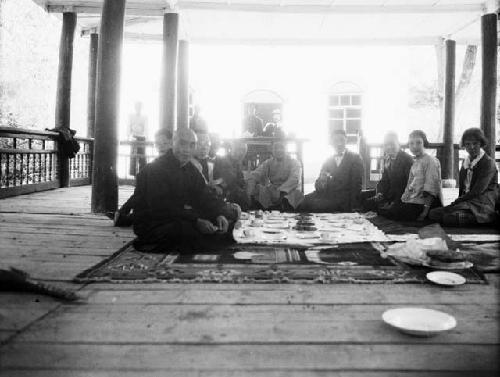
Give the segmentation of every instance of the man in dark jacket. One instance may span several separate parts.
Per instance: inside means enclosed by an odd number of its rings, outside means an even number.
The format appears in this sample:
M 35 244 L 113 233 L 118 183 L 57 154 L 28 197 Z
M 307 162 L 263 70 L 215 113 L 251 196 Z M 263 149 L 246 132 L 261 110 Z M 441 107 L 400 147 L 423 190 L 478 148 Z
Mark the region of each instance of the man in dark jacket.
M 363 207 L 367 210 L 376 210 L 389 205 L 400 198 L 405 190 L 408 180 L 410 170 L 413 163 L 413 157 L 401 150 L 397 134 L 391 131 L 384 136 L 384 160 L 383 171 L 381 179 L 377 185 L 377 191 L 376 195 L 366 200 Z
M 361 157 L 357 154 L 346 150 L 346 146 L 347 138 L 344 130 L 335 130 L 332 134 L 331 143 L 335 151 L 334 155 L 327 159 L 321 169 L 320 175 L 315 184 L 316 191 L 306 196 L 303 203 L 299 208 L 300 211 L 317 212 L 350 212 L 360 209 L 360 197 L 362 186 L 362 180 L 364 169 Z
M 138 237 L 135 243 L 137 249 L 147 251 L 164 251 L 174 243 L 183 243 L 200 244 L 205 240 L 217 234 L 227 234 L 230 226 L 230 221 L 237 221 L 238 213 L 232 205 L 224 202 L 216 197 L 206 184 L 202 176 L 191 162 L 196 145 L 196 136 L 192 130 L 183 129 L 177 131 L 174 137 L 173 149 L 146 166 L 138 175 L 136 187 L 134 194 L 136 198 L 136 206 L 134 210 L 134 232 Z

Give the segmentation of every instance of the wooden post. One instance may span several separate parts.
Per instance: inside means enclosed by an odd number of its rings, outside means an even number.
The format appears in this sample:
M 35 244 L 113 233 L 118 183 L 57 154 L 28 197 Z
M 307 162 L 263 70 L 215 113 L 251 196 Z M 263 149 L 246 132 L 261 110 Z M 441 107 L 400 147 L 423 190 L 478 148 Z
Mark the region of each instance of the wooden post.
M 118 195 L 117 174 L 116 170 L 117 160 L 118 135 L 117 131 L 119 96 L 121 50 L 123 39 L 123 28 L 125 8 L 125 0 L 104 0 L 102 11 L 100 33 L 100 41 L 98 50 L 96 104 L 94 146 L 94 159 L 92 181 L 92 195 L 91 204 L 92 212 L 102 213 L 116 211 L 118 203 Z
M 72 68 L 73 58 L 73 43 L 77 17 L 76 13 L 67 12 L 63 14 L 63 20 L 59 50 L 59 57 L 58 76 L 56 98 L 55 121 L 55 128 L 70 128 L 71 89 Z M 59 178 L 61 187 L 69 187 L 70 181 L 70 168 L 69 159 L 59 154 Z
M 482 72 L 481 85 L 481 100 L 480 123 L 482 129 L 489 142 L 484 148 L 487 154 L 494 158 L 495 156 L 496 137 L 495 120 L 495 112 L 497 77 L 497 14 L 487 14 L 481 17 Z
M 178 13 L 165 13 L 163 21 L 163 51 L 162 74 L 161 84 L 160 103 L 159 107 L 160 111 L 160 128 L 165 128 L 173 132 L 175 128 L 176 120 L 176 75 L 178 52 L 178 21 L 179 17 Z
M 91 33 L 90 36 L 89 57 L 88 80 L 88 94 L 87 98 L 88 102 L 87 107 L 87 137 L 91 138 L 94 137 L 95 121 L 95 105 L 96 93 L 97 71 L 98 38 L 98 33 Z
M 442 171 L 443 187 L 455 187 L 456 183 L 454 173 L 454 125 L 455 91 L 455 60 L 456 42 L 452 40 L 445 40 L 445 78 L 443 122 L 443 140 L 444 144 L 441 165 L 442 163 Z
M 189 126 L 189 62 L 189 44 L 186 40 L 179 41 L 177 83 L 177 128 L 183 128 L 187 129 Z

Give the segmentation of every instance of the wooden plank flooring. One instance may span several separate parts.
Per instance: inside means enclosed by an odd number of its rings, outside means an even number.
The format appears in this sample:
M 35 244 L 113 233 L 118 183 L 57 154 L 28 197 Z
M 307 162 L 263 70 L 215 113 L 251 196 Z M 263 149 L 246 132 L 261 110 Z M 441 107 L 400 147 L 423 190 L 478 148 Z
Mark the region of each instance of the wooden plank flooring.
M 497 274 L 488 274 L 489 285 L 468 285 L 449 289 L 426 284 L 246 285 L 224 284 L 74 284 L 70 281 L 76 274 L 100 261 L 134 237 L 130 229 L 114 228 L 108 218 L 89 214 L 90 187 L 63 189 L 0 200 L 0 264 L 2 268 L 13 266 L 24 269 L 37 277 L 78 292 L 86 300 L 77 304 L 65 304 L 51 298 L 30 294 L 0 292 L 0 377 L 38 377 L 170 376 L 341 376 L 345 377 L 388 376 L 496 376 L 499 369 L 499 279 Z M 453 331 L 434 338 L 418 338 L 406 336 L 384 325 L 379 318 L 388 307 L 421 306 L 442 310 L 454 315 L 459 323 Z M 130 187 L 119 190 L 121 202 L 131 194 Z

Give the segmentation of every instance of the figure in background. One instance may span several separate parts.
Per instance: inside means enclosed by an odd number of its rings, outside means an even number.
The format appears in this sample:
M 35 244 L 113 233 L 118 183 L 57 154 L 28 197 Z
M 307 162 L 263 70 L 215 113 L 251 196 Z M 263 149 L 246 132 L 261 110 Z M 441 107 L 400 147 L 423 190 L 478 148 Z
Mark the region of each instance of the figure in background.
M 477 128 L 469 128 L 463 134 L 460 145 L 467 151 L 468 155 L 464 160 L 459 173 L 459 197 L 452 203 L 445 207 L 432 209 L 429 214 L 430 219 L 441 223 L 447 226 L 464 226 L 488 223 L 494 222 L 496 218 L 495 206 L 498 195 L 498 172 L 494 159 L 487 155 L 483 149 L 487 141 L 481 129 Z
M 129 115 L 128 132 L 129 140 L 134 141 L 143 142 L 146 140 L 147 130 L 147 117 L 142 114 L 142 102 L 135 102 L 135 112 Z M 145 154 L 145 146 L 136 146 L 132 145 L 131 150 L 131 155 L 129 173 L 131 176 L 135 176 L 146 164 L 147 162 Z
M 384 152 L 383 170 L 381 179 L 377 185 L 376 195 L 366 200 L 363 206 L 365 210 L 373 210 L 377 211 L 380 208 L 388 207 L 394 202 L 401 198 L 407 184 L 410 170 L 413 163 L 413 158 L 401 149 L 397 134 L 391 131 L 385 134 L 383 146 Z
M 196 134 L 203 133 L 208 133 L 208 127 L 206 121 L 201 117 L 200 113 L 200 109 L 199 105 L 195 105 L 193 115 L 190 117 L 189 122 L 189 128 L 195 132 Z
M 282 126 L 281 117 L 281 113 L 279 109 L 275 109 L 272 116 L 273 118 L 272 122 L 267 123 L 263 131 L 263 136 L 270 137 L 280 138 L 284 138 L 286 136 L 284 130 Z
M 133 222 L 133 212 L 135 205 L 135 197 L 133 193 L 130 197 L 114 215 L 114 226 L 123 227 L 131 226 Z M 154 143 L 160 157 L 169 151 L 172 147 L 172 133 L 169 129 L 162 128 L 155 133 L 155 139 Z
M 301 211 L 314 212 L 351 212 L 360 209 L 360 198 L 362 186 L 362 179 L 364 171 L 362 159 L 358 154 L 351 152 L 346 149 L 347 138 L 345 130 L 334 130 L 331 135 L 331 144 L 335 152 L 335 154 L 326 160 L 321 169 L 319 177 L 315 183 L 315 190 L 313 193 L 306 195 L 303 205 L 299 208 Z
M 217 234 L 228 237 L 231 223 L 238 220 L 239 215 L 234 206 L 219 199 L 206 184 L 202 176 L 191 162 L 196 148 L 197 139 L 195 133 L 188 129 L 179 129 L 174 135 L 173 148 L 165 154 L 146 166 L 138 175 L 136 188 L 134 194 L 136 198 L 136 206 L 134 210 L 134 231 L 138 238 L 135 241 L 135 246 L 138 250 L 147 251 L 167 251 L 172 244 L 195 245 L 200 245 L 217 237 Z
M 245 179 L 243 173 L 243 161 L 246 156 L 248 149 L 246 143 L 237 139 L 232 141 L 228 153 L 225 157 L 218 157 L 215 159 L 214 170 L 214 179 L 221 179 L 220 186 L 222 189 L 222 195 L 226 200 L 237 204 L 244 210 L 248 210 L 250 204 L 246 189 Z
M 209 155 L 212 159 L 216 158 L 218 152 L 221 146 L 221 140 L 219 134 L 214 132 L 209 132 L 211 133 L 208 133 L 211 143 L 210 149 L 209 151 Z
M 303 199 L 303 194 L 301 190 L 301 180 L 302 168 L 300 164 L 296 159 L 292 158 L 286 150 L 286 143 L 283 141 L 275 141 L 272 146 L 272 157 L 266 160 L 249 175 L 247 191 L 249 197 L 260 205 L 263 209 L 277 209 L 285 211 L 291 211 L 297 208 Z
M 426 153 L 425 149 L 429 144 L 425 133 L 420 130 L 415 130 L 409 134 L 409 148 L 411 152 L 415 157 L 409 176 L 405 190 L 400 199 L 395 202 L 390 206 L 379 210 L 379 214 L 386 217 L 397 220 L 410 221 L 423 221 L 428 215 L 430 209 L 441 206 L 442 201 L 441 180 L 441 172 L 440 163 L 438 159 Z
M 210 137 L 208 133 L 197 133 L 197 143 L 196 148 L 192 162 L 196 168 L 200 171 L 207 184 L 212 184 L 214 180 L 214 163 L 210 157 L 209 154 L 211 146 L 211 141 Z
M 257 137 L 262 136 L 263 130 L 263 120 L 256 115 L 256 106 L 253 104 L 249 104 L 247 110 L 247 115 L 244 119 L 243 129 L 243 133 L 250 133 L 253 137 Z

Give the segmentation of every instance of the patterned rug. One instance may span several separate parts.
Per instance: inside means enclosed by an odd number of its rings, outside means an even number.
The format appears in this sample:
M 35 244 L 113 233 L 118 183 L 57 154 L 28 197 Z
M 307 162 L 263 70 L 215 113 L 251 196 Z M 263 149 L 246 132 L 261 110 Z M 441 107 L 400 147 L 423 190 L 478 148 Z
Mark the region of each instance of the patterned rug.
M 75 281 L 80 283 L 95 282 L 138 282 L 145 283 L 149 282 L 230 283 L 390 283 L 427 283 L 425 276 L 429 270 L 425 268 L 412 268 L 389 259 L 382 258 L 379 251 L 383 246 L 378 243 L 357 243 L 341 245 L 318 246 L 309 248 L 239 244 L 227 245 L 190 253 L 178 249 L 167 253 L 147 253 L 136 251 L 131 242 L 109 258 L 78 275 Z M 466 278 L 468 283 L 485 283 L 484 276 L 474 269 L 459 272 Z

